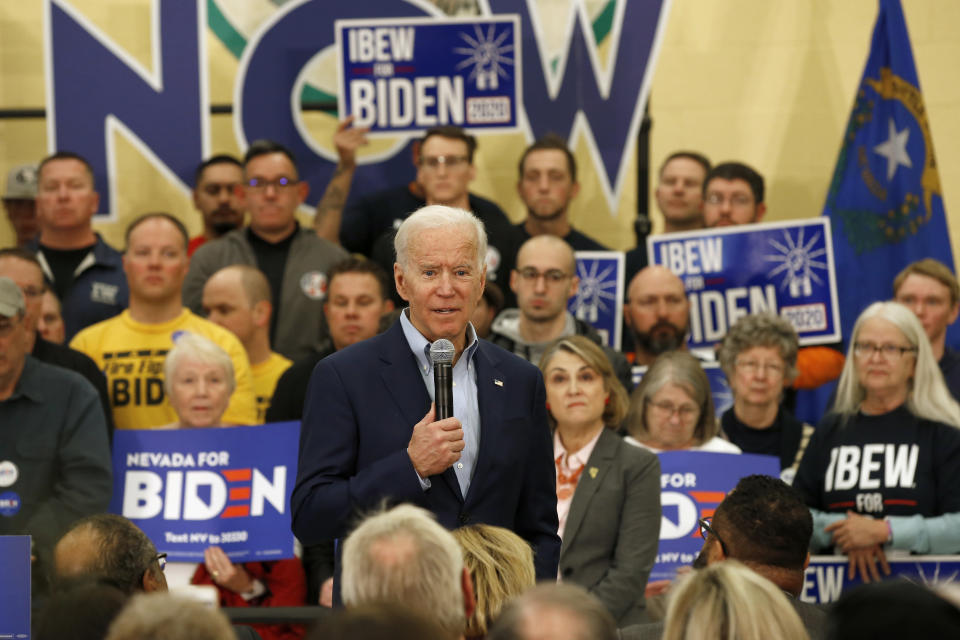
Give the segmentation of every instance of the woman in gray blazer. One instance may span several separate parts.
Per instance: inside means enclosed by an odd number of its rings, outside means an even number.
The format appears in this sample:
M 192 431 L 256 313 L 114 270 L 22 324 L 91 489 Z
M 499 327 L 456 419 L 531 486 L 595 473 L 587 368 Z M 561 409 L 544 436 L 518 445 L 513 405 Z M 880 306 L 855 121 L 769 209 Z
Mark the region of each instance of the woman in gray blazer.
M 627 444 L 615 431 L 626 413 L 628 398 L 603 351 L 589 339 L 581 336 L 560 338 L 546 349 L 540 363 L 545 381 L 548 413 L 554 430 L 554 455 L 557 472 L 559 534 L 562 540 L 558 579 L 583 586 L 604 603 L 620 626 L 645 622 L 644 589 L 657 553 L 661 518 L 660 501 L 660 470 L 658 458 L 650 452 Z

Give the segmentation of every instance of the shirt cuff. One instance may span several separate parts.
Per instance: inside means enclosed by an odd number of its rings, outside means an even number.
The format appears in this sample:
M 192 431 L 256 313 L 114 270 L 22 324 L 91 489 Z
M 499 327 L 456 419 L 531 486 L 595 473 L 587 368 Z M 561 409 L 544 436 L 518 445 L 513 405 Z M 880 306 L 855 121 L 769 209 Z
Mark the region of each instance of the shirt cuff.
M 248 602 L 257 598 L 265 594 L 267 590 L 264 584 L 259 579 L 254 579 L 250 590 L 241 594 L 240 594 L 243 599 Z
M 413 467 L 416 475 L 420 484 L 422 491 L 426 491 L 431 488 L 432 484 L 429 478 L 424 479 L 424 478 L 420 476 L 415 467 Z M 409 451 L 407 451 L 408 457 L 409 459 Z M 413 466 L 412 459 L 411 461 L 411 466 Z

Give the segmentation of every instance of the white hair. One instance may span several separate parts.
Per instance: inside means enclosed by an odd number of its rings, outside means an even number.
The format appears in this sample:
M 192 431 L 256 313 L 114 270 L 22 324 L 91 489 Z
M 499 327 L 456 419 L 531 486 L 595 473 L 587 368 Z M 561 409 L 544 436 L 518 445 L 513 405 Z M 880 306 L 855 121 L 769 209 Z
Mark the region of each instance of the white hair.
M 482 221 L 468 211 L 443 205 L 428 205 L 411 214 L 398 228 L 394 241 L 394 245 L 397 261 L 403 269 L 407 266 L 409 257 L 408 253 L 411 239 L 428 230 L 457 227 L 470 230 L 476 252 L 476 263 L 478 270 L 482 268 L 485 262 L 487 251 L 487 236 Z
M 176 370 L 183 361 L 191 360 L 205 364 L 223 367 L 230 393 L 235 390 L 236 382 L 233 364 L 229 355 L 220 347 L 206 337 L 190 332 L 185 332 L 176 338 L 174 347 L 168 352 L 164 364 L 164 388 L 168 398 L 171 394 L 171 386 Z
M 347 538 L 343 546 L 342 597 L 347 607 L 378 602 L 396 602 L 425 615 L 453 635 L 462 635 L 466 624 L 466 618 L 461 579 L 464 565 L 460 548 L 454 536 L 437 522 L 429 511 L 410 505 L 401 505 L 368 517 Z
M 692 572 L 680 580 L 678 585 L 671 590 L 665 621 L 663 640 L 713 640 L 720 637 L 735 640 L 766 640 L 772 638 L 787 640 L 809 640 L 807 632 L 786 594 L 775 585 L 736 560 L 726 560 Z
M 858 378 L 855 365 L 854 346 L 865 321 L 872 318 L 880 318 L 892 324 L 900 331 L 911 346 L 916 348 L 916 363 L 905 406 L 916 416 L 960 428 L 960 407 L 948 391 L 941 371 L 932 351 L 929 340 L 918 318 L 908 307 L 896 302 L 876 302 L 867 307 L 859 316 L 854 326 L 846 360 L 838 385 L 833 411 L 848 416 L 857 412 L 866 394 Z
M 128 603 L 110 625 L 106 640 L 142 640 L 146 638 L 153 640 L 232 640 L 235 636 L 227 617 L 217 609 L 212 609 L 195 601 L 171 595 L 167 593 L 144 593 L 133 596 Z

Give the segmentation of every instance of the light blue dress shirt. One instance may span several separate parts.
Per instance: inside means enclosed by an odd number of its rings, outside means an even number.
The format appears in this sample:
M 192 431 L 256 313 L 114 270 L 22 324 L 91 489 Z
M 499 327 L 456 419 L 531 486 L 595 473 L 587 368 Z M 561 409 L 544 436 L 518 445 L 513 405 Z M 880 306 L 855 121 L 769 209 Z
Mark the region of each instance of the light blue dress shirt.
M 474 328 L 468 322 L 466 330 L 466 347 L 453 368 L 453 393 L 454 415 L 462 424 L 465 447 L 459 460 L 452 465 L 461 489 L 462 496 L 466 496 L 470 485 L 479 448 L 480 430 L 480 419 L 477 389 L 476 365 L 473 361 L 479 345 Z M 412 352 L 416 359 L 418 367 L 431 400 L 435 401 L 434 377 L 432 363 L 429 357 L 430 342 L 413 326 L 408 317 L 409 309 L 405 309 L 400 316 L 401 327 Z M 430 487 L 430 480 L 421 478 L 421 486 L 425 489 Z

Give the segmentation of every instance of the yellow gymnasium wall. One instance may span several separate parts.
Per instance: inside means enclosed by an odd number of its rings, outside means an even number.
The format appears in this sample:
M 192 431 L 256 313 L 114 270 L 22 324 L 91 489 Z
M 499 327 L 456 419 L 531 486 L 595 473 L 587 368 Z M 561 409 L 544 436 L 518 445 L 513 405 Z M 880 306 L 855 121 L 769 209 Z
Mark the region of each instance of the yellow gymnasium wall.
M 650 163 L 654 173 L 665 156 L 676 149 L 697 149 L 715 161 L 734 159 L 753 165 L 767 178 L 768 220 L 819 215 L 868 50 L 877 10 L 877 0 L 673 0 L 661 43 L 650 96 L 651 132 Z M 955 81 L 960 62 L 960 4 L 952 0 L 903 0 L 904 10 L 931 126 L 955 252 L 960 230 L 960 84 Z M 43 29 L 44 3 L 40 0 L 0 3 L 0 110 L 45 108 Z M 117 221 L 98 225 L 109 242 L 121 247 L 123 225 L 141 212 L 167 210 L 181 217 L 195 233 L 201 226 L 185 186 L 169 181 L 135 146 L 118 134 L 118 184 Z M 581 169 L 582 190 L 572 210 L 573 223 L 613 248 L 626 249 L 634 245 L 632 225 L 637 206 L 635 160 L 627 169 L 628 177 L 615 211 L 610 211 L 600 188 L 585 141 L 573 141 Z M 150 66 L 151 0 L 72 0 L 69 5 L 143 65 Z M 525 143 L 521 134 L 482 137 L 474 191 L 498 202 L 515 221 L 525 215 L 515 189 L 517 158 Z M 0 175 L 16 164 L 37 161 L 48 152 L 46 124 L 43 119 L 0 119 Z M 238 60 L 208 28 L 207 53 L 211 105 L 231 102 Z M 238 30 L 249 35 L 277 6 L 268 0 L 210 0 L 236 22 Z M 563 23 L 571 0 L 538 0 L 537 7 L 555 51 L 563 46 Z M 210 116 L 211 151 L 240 153 L 230 114 Z M 328 145 L 336 119 L 315 112 L 307 117 L 313 138 Z M 12 244 L 12 232 L 5 220 L 0 225 L 0 247 Z M 609 0 L 585 0 L 590 17 L 600 13 Z M 319 85 L 330 85 L 331 64 L 316 72 Z M 652 199 L 648 204 L 656 230 L 661 224 Z M 610 48 L 606 40 L 600 46 L 601 59 Z

